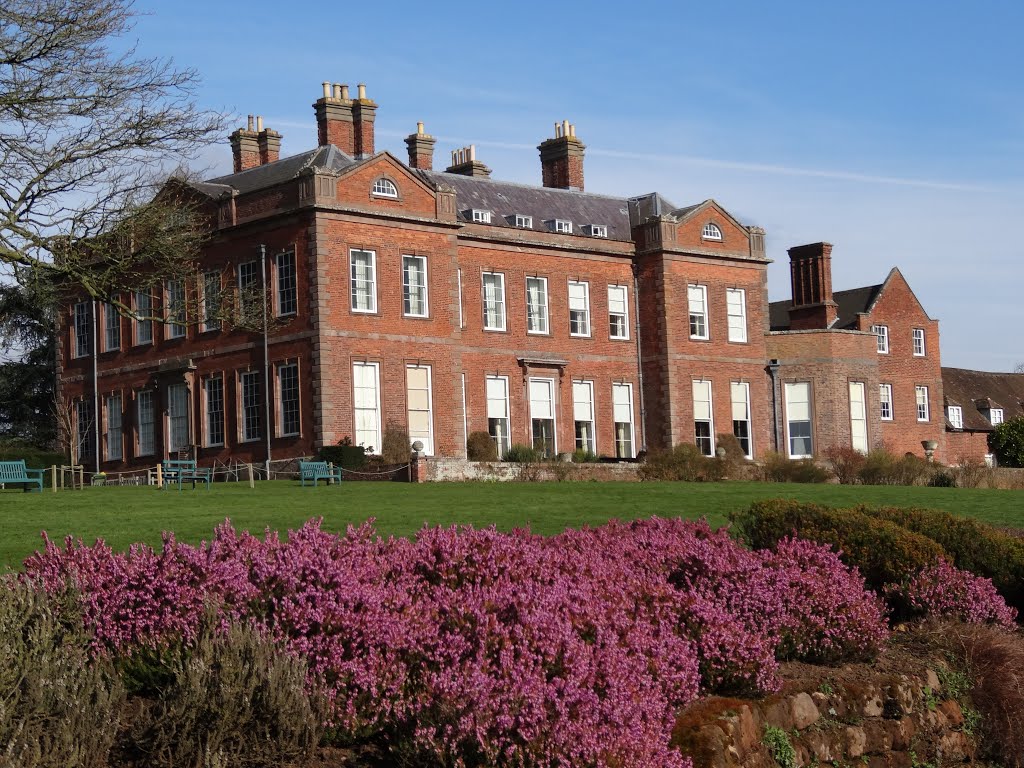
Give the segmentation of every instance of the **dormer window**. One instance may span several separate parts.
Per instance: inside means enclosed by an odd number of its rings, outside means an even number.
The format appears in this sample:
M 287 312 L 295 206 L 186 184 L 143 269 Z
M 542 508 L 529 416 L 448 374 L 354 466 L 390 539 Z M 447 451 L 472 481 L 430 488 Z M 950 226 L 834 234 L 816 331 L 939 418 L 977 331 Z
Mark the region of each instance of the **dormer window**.
M 596 237 L 607 238 L 608 234 L 606 225 L 601 225 L 591 224 L 589 227 L 589 235 Z
M 555 219 L 552 223 L 553 232 L 559 233 L 570 234 L 573 232 L 573 226 L 572 222 L 567 220 Z
M 956 429 L 963 429 L 962 407 L 958 406 L 947 406 L 947 413 L 949 421 L 952 427 Z
M 723 239 L 721 229 L 716 224 L 708 222 L 710 223 L 705 224 L 702 233 L 702 239 L 720 241 Z
M 491 213 L 489 210 L 479 209 L 472 209 L 471 214 L 473 222 L 491 224 Z
M 514 226 L 518 228 L 533 228 L 533 220 L 532 216 L 517 214 L 514 217 Z
M 1004 419 L 1004 413 L 1003 409 L 999 408 L 991 408 L 989 418 L 992 425 L 996 426 L 1003 423 Z
M 374 196 L 397 199 L 399 195 L 396 185 L 388 179 L 384 178 L 379 178 L 374 183 L 372 192 Z

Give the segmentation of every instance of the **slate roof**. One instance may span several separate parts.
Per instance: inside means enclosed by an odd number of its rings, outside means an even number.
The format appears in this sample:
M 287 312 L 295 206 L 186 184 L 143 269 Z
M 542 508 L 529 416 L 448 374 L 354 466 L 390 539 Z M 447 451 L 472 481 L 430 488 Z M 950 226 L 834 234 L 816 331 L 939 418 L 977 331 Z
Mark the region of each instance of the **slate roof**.
M 339 171 L 358 162 L 332 145 L 328 145 L 239 172 L 211 179 L 194 185 L 197 189 L 216 196 L 217 192 L 208 192 L 202 188 L 236 189 L 240 194 L 268 187 L 296 178 L 302 170 L 308 167 L 319 167 L 335 171 Z
M 472 221 L 472 209 L 491 211 L 491 226 L 514 229 L 515 215 L 531 216 L 533 220 L 532 230 L 552 231 L 548 223 L 556 218 L 573 222 L 573 234 L 587 235 L 584 225 L 602 225 L 607 227 L 607 240 L 629 241 L 631 237 L 627 199 L 562 189 L 532 186 L 444 172 L 420 170 L 419 174 L 431 184 L 447 186 L 455 190 L 459 221 Z
M 838 319 L 833 328 L 840 329 L 856 328 L 857 315 L 867 311 L 875 300 L 884 284 L 880 284 L 833 292 L 833 300 L 837 303 Z M 769 310 L 770 328 L 774 331 L 786 330 L 790 327 L 788 310 L 792 307 L 792 299 L 769 303 Z
M 1024 415 L 1024 374 L 990 372 L 942 367 L 942 376 L 945 405 L 959 405 L 962 409 L 964 430 L 992 431 L 993 426 L 978 406 L 987 406 L 1004 409 L 1004 421 Z M 946 427 L 952 428 L 947 418 Z

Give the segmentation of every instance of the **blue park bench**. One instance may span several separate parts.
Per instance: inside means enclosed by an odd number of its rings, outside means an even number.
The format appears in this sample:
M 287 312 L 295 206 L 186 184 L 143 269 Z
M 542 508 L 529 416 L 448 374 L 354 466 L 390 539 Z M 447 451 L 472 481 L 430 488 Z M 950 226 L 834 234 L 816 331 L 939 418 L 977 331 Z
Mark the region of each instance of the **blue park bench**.
M 211 478 L 211 470 L 207 468 L 198 468 L 195 460 L 163 460 L 162 465 L 163 489 L 167 489 L 169 485 L 176 482 L 180 491 L 184 482 L 191 482 L 193 490 L 197 482 L 204 482 L 209 490 Z
M 23 484 L 23 491 L 29 491 L 31 485 L 37 486 L 36 490 L 41 492 L 43 487 L 43 477 L 45 470 L 41 469 L 27 469 L 25 460 L 12 460 L 10 461 L 0 461 L 0 485 L 19 483 Z
M 321 478 L 329 482 L 333 480 L 340 483 L 342 480 L 342 467 L 331 467 L 326 461 L 299 461 L 299 473 L 302 487 L 306 487 L 306 481 L 311 480 L 314 487 Z

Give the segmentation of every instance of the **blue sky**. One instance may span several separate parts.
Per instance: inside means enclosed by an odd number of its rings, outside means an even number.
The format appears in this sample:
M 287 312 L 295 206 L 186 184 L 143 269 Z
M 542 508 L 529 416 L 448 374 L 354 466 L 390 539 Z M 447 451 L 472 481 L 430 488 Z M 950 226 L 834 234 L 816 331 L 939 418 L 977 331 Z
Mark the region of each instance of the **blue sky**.
M 1024 51 L 1019 40 L 1024 4 L 1011 2 L 894 2 L 572 3 L 424 3 L 212 2 L 139 0 L 135 8 L 144 13 L 135 30 L 141 54 L 167 56 L 202 73 L 202 104 L 239 115 L 258 114 L 282 134 L 285 155 L 316 145 L 312 105 L 325 81 L 365 84 L 377 104 L 377 147 L 405 158 L 404 138 L 420 119 L 438 140 L 434 165 L 445 165 L 450 150 L 471 142 L 497 178 L 540 184 L 537 144 L 552 134 L 554 121 L 570 119 L 587 147 L 586 190 L 622 196 L 658 191 L 679 206 L 713 197 L 743 221 L 767 229 L 770 297 L 788 298 L 788 246 L 820 240 L 833 242 L 833 282 L 836 290 L 880 282 L 898 265 L 931 315 L 939 319 L 944 365 L 1007 371 L 1024 361 L 1024 344 L 1020 340 L 1024 239 L 1017 231 L 1024 201 Z M 229 168 L 227 141 L 205 158 L 213 173 Z

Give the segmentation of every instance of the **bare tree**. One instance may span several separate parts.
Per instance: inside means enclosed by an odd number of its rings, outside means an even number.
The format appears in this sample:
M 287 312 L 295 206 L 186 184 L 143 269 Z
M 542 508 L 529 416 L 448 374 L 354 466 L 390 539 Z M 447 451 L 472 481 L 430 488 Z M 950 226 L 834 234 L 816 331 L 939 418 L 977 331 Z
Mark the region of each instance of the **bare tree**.
M 1024 362 L 1020 363 L 1018 363 L 1015 368 L 1014 371 L 1016 373 L 1024 374 Z
M 217 139 L 225 127 L 222 115 L 196 106 L 197 75 L 193 70 L 176 68 L 170 59 L 140 57 L 133 48 L 121 55 L 109 47 L 132 30 L 134 17 L 131 0 L 6 0 L 0 7 L 0 200 L 0 270 L 24 281 L 46 276 L 50 284 L 73 285 L 100 299 L 137 284 L 138 277 L 184 274 L 206 228 L 187 184 L 165 183 L 175 167 L 194 159 L 199 149 Z

